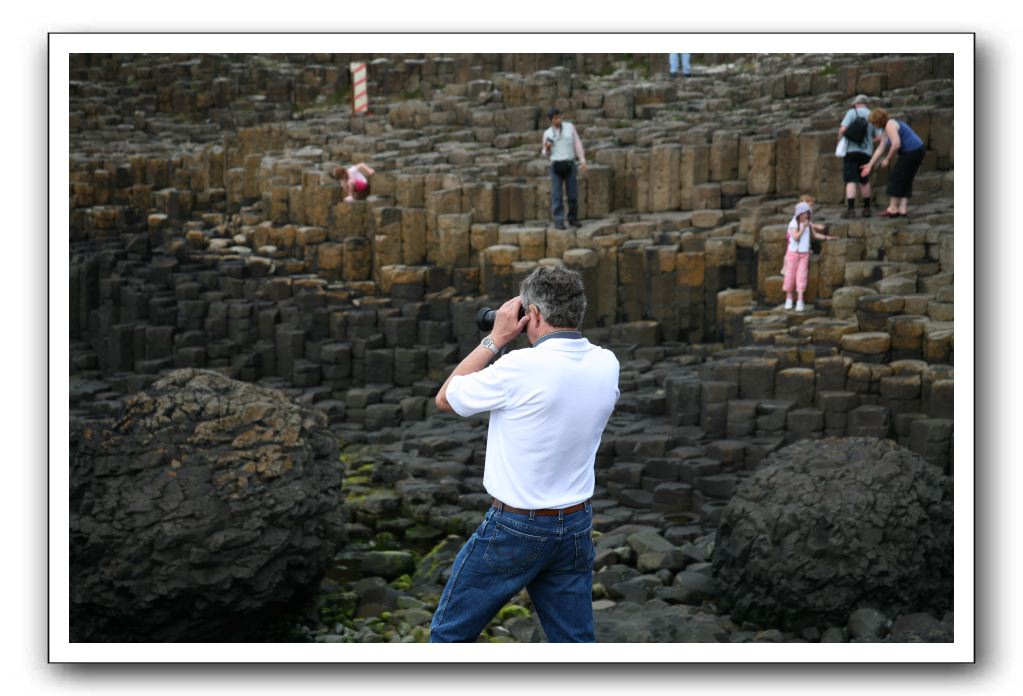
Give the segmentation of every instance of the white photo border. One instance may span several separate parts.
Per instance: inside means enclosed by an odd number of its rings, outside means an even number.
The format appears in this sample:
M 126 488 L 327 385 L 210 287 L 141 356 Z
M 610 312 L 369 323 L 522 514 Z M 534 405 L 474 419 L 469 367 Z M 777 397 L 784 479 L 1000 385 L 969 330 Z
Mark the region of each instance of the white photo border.
M 974 444 L 974 202 L 975 36 L 971 33 L 608 33 L 479 33 L 285 33 L 53 33 L 49 35 L 49 339 L 49 658 L 50 662 L 101 663 L 435 663 L 439 662 L 674 663 L 967 663 L 975 661 Z M 233 643 L 109 644 L 70 642 L 68 620 L 68 417 L 65 411 L 69 382 L 68 236 L 69 56 L 74 53 L 309 53 L 313 52 L 390 53 L 444 53 L 543 52 L 557 46 L 560 52 L 649 52 L 658 46 L 666 52 L 683 48 L 695 53 L 791 53 L 794 46 L 802 53 L 881 53 L 896 45 L 901 53 L 954 53 L 955 260 L 959 277 L 955 294 L 957 359 L 954 454 L 955 482 L 955 642 L 928 644 L 702 644 L 599 644 L 590 646 L 517 644 L 494 645 Z

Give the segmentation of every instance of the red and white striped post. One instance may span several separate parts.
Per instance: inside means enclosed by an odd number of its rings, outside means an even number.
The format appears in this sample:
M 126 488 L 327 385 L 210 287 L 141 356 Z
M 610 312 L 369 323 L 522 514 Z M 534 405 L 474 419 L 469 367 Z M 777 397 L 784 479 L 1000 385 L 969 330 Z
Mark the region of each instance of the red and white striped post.
M 365 63 L 351 63 L 350 67 L 352 75 L 353 93 L 353 112 L 356 114 L 368 113 L 367 71 Z

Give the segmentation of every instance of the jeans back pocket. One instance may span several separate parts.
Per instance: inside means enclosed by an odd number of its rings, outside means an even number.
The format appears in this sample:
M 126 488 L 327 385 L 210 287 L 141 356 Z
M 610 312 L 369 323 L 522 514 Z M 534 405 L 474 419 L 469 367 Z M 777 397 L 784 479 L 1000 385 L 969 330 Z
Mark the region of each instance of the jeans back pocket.
M 573 535 L 575 551 L 575 561 L 574 566 L 576 571 L 592 571 L 595 563 L 595 548 L 592 539 L 592 525 L 583 530 Z
M 539 557 L 547 538 L 524 533 L 506 526 L 497 521 L 492 519 L 493 529 L 483 559 L 497 572 L 510 574 L 526 572 Z

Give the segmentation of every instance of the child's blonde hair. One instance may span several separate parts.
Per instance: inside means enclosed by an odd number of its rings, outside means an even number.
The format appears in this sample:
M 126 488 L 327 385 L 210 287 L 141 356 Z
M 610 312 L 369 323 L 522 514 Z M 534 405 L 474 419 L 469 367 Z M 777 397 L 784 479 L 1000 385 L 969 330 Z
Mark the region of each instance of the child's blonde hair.
M 815 197 L 809 194 L 804 194 L 799 197 L 799 202 L 804 202 L 812 207 L 815 202 Z

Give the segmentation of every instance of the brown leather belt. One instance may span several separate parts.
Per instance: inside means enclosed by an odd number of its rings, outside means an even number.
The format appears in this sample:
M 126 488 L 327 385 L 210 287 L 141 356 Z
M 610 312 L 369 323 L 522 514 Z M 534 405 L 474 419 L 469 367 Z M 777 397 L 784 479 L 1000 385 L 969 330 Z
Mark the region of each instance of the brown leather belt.
M 493 500 L 492 507 L 500 511 L 504 511 L 519 514 L 528 515 L 531 513 L 537 516 L 557 516 L 560 514 L 570 514 L 584 509 L 589 500 L 583 502 L 563 509 L 552 509 L 530 510 L 521 509 L 507 505 L 495 498 Z

